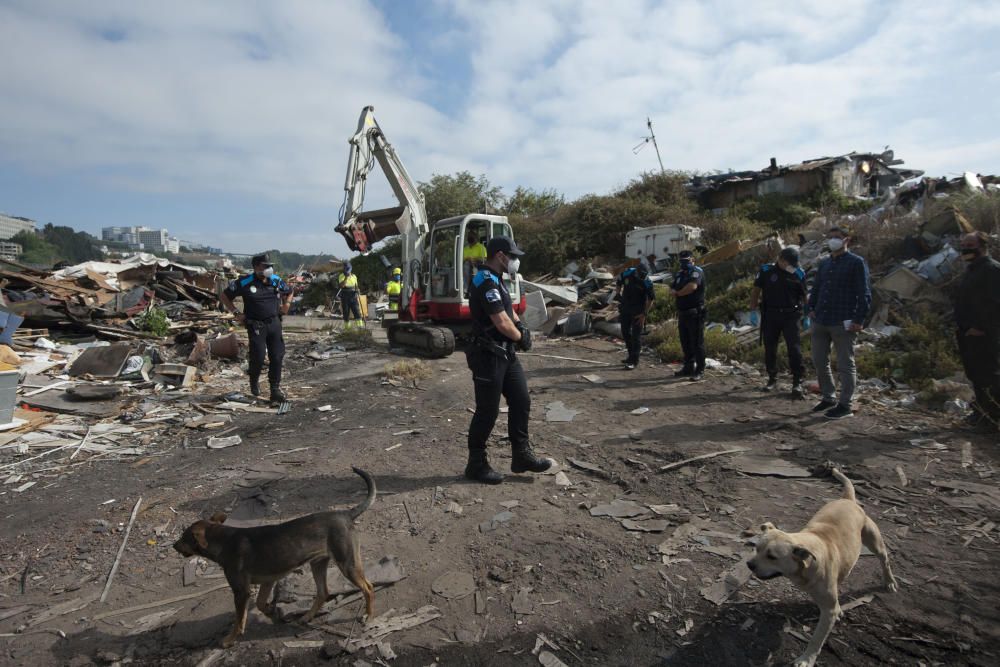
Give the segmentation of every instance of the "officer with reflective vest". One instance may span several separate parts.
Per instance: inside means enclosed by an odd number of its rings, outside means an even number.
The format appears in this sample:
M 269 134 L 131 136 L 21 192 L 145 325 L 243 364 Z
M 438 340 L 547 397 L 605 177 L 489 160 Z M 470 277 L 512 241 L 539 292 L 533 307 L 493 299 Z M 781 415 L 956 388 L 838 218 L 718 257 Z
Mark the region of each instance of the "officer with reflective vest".
M 346 262 L 343 271 L 339 277 L 338 283 L 345 329 L 354 325 L 363 326 L 359 301 L 358 284 L 357 276 L 353 274 L 351 262 Z
M 501 396 L 505 397 L 508 407 L 508 433 L 512 449 L 511 471 L 515 473 L 531 472 L 540 473 L 549 469 L 553 461 L 534 456 L 528 437 L 530 402 L 525 376 L 515 350 L 529 351 L 531 347 L 531 334 L 513 311 L 511 298 L 504 281 L 504 275 L 516 276 L 523 253 L 510 238 L 497 236 L 488 241 L 486 262 L 473 278 L 469 301 L 473 325 L 474 342 L 466 351 L 468 365 L 473 375 L 476 408 L 469 429 L 468 439 L 469 459 L 464 473 L 467 478 L 489 484 L 500 484 L 504 477 L 490 467 L 487 456 L 487 441 L 498 416 Z
M 266 355 L 269 361 L 268 378 L 270 386 L 270 401 L 283 402 L 287 398 L 280 388 L 282 365 L 285 349 L 282 332 L 281 317 L 288 312 L 292 293 L 287 284 L 275 273 L 267 253 L 252 258 L 253 272 L 232 281 L 219 297 L 226 310 L 235 314 L 237 321 L 246 326 L 249 339 L 249 370 L 250 388 L 252 396 L 260 396 L 259 380 Z M 243 311 L 238 311 L 233 301 L 237 296 L 243 299 Z
M 799 397 L 804 396 L 801 384 L 805 370 L 801 349 L 800 327 L 806 296 L 805 274 L 799 266 L 799 253 L 794 247 L 782 249 L 776 262 L 763 265 L 756 276 L 751 293 L 751 325 L 760 326 L 761 339 L 765 349 L 765 363 L 768 379 L 762 390 L 770 392 L 777 387 L 777 350 L 780 338 L 785 340 L 793 383 L 792 394 Z
M 391 280 L 386 286 L 386 293 L 389 299 L 389 309 L 392 311 L 398 311 L 400 303 L 401 285 L 401 268 L 394 268 Z
M 675 274 L 671 286 L 671 293 L 675 296 L 678 314 L 679 335 L 684 357 L 684 367 L 675 373 L 675 377 L 688 377 L 693 381 L 701 380 L 705 368 L 706 360 L 704 333 L 706 311 L 705 304 L 705 282 L 703 270 L 694 264 L 692 252 L 687 250 L 679 253 L 680 268 Z
M 638 365 L 641 346 L 641 334 L 645 325 L 646 317 L 654 299 L 653 283 L 649 280 L 647 265 L 641 262 L 640 265 L 626 269 L 619 277 L 615 296 L 619 301 L 619 320 L 623 338 L 625 339 L 628 355 L 624 362 L 626 370 L 632 370 Z

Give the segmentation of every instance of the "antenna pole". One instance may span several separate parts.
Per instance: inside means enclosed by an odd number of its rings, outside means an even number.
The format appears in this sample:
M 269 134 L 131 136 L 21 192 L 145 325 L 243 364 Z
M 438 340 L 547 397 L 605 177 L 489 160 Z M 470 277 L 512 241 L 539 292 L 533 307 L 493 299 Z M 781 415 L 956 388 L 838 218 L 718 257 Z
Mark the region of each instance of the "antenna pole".
M 661 174 L 665 175 L 665 171 L 657 144 L 656 139 L 651 120 L 648 116 L 647 119 L 647 125 L 650 132 L 650 137 L 654 146 L 661 171 Z

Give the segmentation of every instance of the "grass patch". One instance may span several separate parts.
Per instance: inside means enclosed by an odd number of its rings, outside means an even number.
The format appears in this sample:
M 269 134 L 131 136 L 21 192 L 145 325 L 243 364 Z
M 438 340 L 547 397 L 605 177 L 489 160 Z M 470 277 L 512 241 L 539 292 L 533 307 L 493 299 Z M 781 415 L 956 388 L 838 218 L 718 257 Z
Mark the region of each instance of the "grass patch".
M 921 320 L 904 322 L 902 331 L 869 347 L 859 348 L 856 354 L 856 360 L 859 376 L 879 378 L 884 381 L 894 380 L 906 383 L 918 391 L 927 392 L 933 389 L 933 380 L 948 377 L 963 370 L 952 329 L 942 316 L 928 313 Z
M 669 322 L 655 329 L 647 338 L 647 343 L 654 348 L 658 357 L 663 361 L 669 363 L 683 362 L 683 351 L 680 341 L 678 329 L 675 322 Z M 743 361 L 750 347 L 740 347 L 735 336 L 727 332 L 711 330 L 705 333 L 706 356 L 720 360 L 732 360 Z
M 392 364 L 388 364 L 384 367 L 383 374 L 386 378 L 392 378 L 400 380 L 416 382 L 417 381 L 429 377 L 432 373 L 430 366 L 426 362 L 419 360 L 402 360 Z
M 374 343 L 372 334 L 369 329 L 361 327 L 354 327 L 347 329 L 343 329 L 336 334 L 337 341 L 342 344 L 348 349 L 359 349 L 372 347 Z
M 135 317 L 134 322 L 140 330 L 150 332 L 160 337 L 166 336 L 169 331 L 170 321 L 165 312 L 158 308 L 154 307 Z

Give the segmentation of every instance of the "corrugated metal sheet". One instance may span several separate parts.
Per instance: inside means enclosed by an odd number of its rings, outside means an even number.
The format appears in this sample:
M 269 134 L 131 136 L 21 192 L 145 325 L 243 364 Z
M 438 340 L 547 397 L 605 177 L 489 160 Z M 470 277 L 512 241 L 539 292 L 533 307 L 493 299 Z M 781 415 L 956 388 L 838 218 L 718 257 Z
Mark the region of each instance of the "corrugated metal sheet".
M 816 170 L 836 163 L 842 161 L 848 161 L 850 158 L 846 156 L 821 158 L 804 162 L 787 168 L 789 172 L 802 172 Z

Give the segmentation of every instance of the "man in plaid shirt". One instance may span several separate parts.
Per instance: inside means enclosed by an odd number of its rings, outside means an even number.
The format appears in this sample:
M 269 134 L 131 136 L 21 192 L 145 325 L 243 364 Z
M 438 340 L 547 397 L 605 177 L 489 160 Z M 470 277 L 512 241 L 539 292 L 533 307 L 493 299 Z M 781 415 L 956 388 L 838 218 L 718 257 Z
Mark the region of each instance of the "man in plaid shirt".
M 849 236 L 844 230 L 835 227 L 828 231 L 827 240 L 830 256 L 820 264 L 815 282 L 809 296 L 808 309 L 812 324 L 812 355 L 823 399 L 813 408 L 814 412 L 825 411 L 825 418 L 838 419 L 853 416 L 851 403 L 857 382 L 854 348 L 856 337 L 868 315 L 871 303 L 868 268 L 863 258 L 848 250 Z M 831 343 L 836 351 L 838 373 L 840 377 L 840 394 L 838 402 L 830 361 Z

